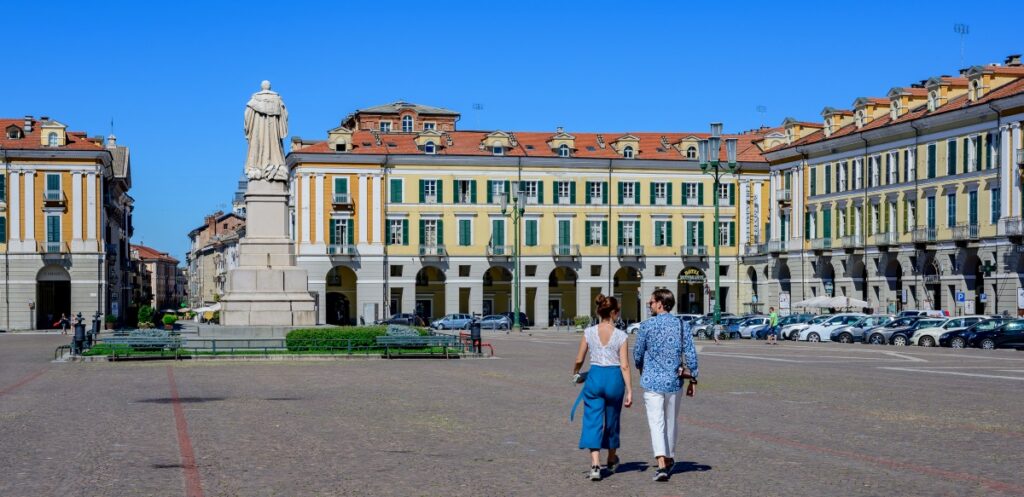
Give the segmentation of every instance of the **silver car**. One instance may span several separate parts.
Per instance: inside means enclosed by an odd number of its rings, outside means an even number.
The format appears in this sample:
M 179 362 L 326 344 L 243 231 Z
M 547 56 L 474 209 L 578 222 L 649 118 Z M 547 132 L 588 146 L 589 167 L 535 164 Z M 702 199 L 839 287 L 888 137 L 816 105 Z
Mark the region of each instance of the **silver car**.
M 894 317 L 885 315 L 872 315 L 864 318 L 855 323 L 847 326 L 843 326 L 831 332 L 830 340 L 841 343 L 851 343 L 863 341 L 866 332 L 876 327 L 885 325 L 893 321 Z

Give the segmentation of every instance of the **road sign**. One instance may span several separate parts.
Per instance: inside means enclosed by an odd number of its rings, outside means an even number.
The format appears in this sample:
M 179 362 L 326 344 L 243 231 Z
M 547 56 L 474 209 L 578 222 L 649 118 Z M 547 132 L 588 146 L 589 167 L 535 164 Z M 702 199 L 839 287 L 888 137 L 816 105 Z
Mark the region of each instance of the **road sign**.
M 902 304 L 907 304 L 908 302 L 908 290 L 904 287 L 901 291 L 901 300 Z
M 956 301 L 959 303 L 964 303 L 966 300 L 965 296 L 965 292 L 956 292 Z
M 983 293 L 979 294 L 979 301 L 982 303 L 987 303 L 988 299 L 988 297 L 986 293 Z

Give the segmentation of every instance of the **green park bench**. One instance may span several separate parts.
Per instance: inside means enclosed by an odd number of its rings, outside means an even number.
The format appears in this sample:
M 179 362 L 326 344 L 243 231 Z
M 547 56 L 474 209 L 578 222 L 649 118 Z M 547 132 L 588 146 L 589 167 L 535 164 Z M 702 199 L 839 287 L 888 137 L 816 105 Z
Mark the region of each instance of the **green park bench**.
M 130 347 L 134 350 L 175 350 L 181 348 L 183 344 L 183 339 L 178 336 L 147 336 L 129 335 L 127 336 L 116 336 L 106 337 L 100 340 L 99 343 L 114 346 L 121 345 Z
M 376 336 L 376 345 L 385 348 L 384 357 L 389 359 L 399 357 L 420 357 L 441 355 L 448 359 L 453 355 L 458 356 L 457 352 L 459 345 L 458 337 L 448 335 L 410 336 L 386 336 Z M 399 353 L 393 353 L 393 349 L 397 350 L 410 348 L 427 348 L 427 351 L 414 354 Z M 441 348 L 440 353 L 435 349 Z

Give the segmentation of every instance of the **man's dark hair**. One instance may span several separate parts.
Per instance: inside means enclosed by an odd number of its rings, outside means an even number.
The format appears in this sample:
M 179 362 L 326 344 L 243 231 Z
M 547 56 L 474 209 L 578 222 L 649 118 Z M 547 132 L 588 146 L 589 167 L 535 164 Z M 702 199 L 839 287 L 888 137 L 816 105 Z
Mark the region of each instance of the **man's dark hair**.
M 666 312 L 671 312 L 675 304 L 675 298 L 673 293 L 668 288 L 662 288 L 654 291 L 652 295 L 653 299 L 657 302 L 660 303 Z

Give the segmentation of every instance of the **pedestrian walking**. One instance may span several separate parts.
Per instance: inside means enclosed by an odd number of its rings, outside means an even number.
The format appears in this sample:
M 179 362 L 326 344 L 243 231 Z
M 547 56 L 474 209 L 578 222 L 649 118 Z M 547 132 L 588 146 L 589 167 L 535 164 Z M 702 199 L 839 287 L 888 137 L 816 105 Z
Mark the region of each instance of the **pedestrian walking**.
M 580 342 L 573 369 L 574 383 L 584 382 L 582 389 L 573 406 L 570 421 L 582 399 L 584 408 L 579 448 L 590 451 L 590 480 L 595 481 L 601 480 L 600 450 L 607 450 L 606 469 L 613 474 L 620 462 L 616 451 L 620 446 L 620 415 L 622 407 L 632 407 L 631 372 L 628 359 L 627 334 L 614 324 L 620 313 L 619 303 L 616 298 L 598 295 L 595 302 L 600 322 L 584 330 L 584 336 Z M 589 351 L 590 367 L 589 372 L 579 373 Z
M 776 340 L 778 332 L 778 315 L 774 309 L 774 307 L 769 307 L 769 329 L 767 335 L 767 344 L 777 345 L 778 343 Z
M 65 313 L 62 313 L 60 319 L 55 324 L 61 328 L 62 335 L 66 335 L 70 326 L 70 322 Z
M 681 357 L 685 357 L 685 363 L 691 377 L 687 395 L 692 395 L 697 384 L 698 366 L 696 350 L 691 335 L 682 333 L 679 320 L 669 313 L 675 305 L 674 295 L 667 289 L 658 289 L 651 295 L 648 304 L 653 316 L 641 324 L 634 348 L 634 361 L 641 373 L 641 385 L 644 389 L 644 401 L 651 435 L 652 447 L 658 466 L 654 479 L 660 482 L 668 481 L 675 459 L 676 426 L 681 403 L 680 392 L 684 370 L 681 366 Z

